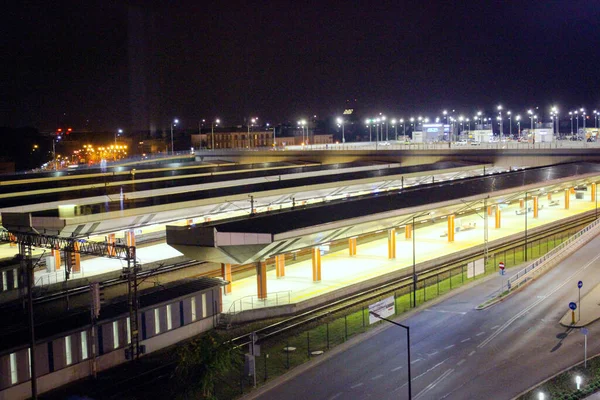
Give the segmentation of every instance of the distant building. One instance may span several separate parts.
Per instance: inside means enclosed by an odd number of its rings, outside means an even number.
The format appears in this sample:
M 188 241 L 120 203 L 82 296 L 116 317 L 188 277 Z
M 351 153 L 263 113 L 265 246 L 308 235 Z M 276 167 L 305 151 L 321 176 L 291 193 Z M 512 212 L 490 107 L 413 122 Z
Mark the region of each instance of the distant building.
M 273 146 L 273 130 L 269 131 L 253 131 L 249 133 L 244 131 L 236 132 L 226 132 L 222 131 L 211 133 L 191 134 L 191 143 L 194 148 L 222 149 L 237 148 L 256 148 Z

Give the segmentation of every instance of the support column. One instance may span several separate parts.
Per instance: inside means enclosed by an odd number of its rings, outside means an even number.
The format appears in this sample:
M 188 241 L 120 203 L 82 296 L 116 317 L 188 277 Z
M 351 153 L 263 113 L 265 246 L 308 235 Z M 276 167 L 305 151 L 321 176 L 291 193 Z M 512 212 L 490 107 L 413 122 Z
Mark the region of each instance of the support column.
M 492 206 L 488 206 L 487 209 L 487 215 L 490 216 L 492 215 Z
M 495 228 L 497 229 L 501 228 L 501 211 L 499 207 L 496 207 L 495 214 Z
M 10 242 L 9 243 L 9 247 L 16 247 L 17 245 L 17 240 L 15 236 L 11 233 L 9 233 L 9 238 Z
M 448 226 L 448 242 L 450 243 L 454 242 L 455 234 L 455 215 L 449 215 L 447 220 Z
M 78 242 L 74 242 L 73 245 L 74 251 L 70 254 L 71 262 L 71 272 L 74 273 L 79 273 L 81 270 L 81 256 L 79 252 L 80 247 L 80 243 Z
M 277 278 L 281 278 L 285 277 L 285 254 L 275 255 L 276 273 Z
M 405 239 L 412 239 L 412 225 L 407 224 L 405 227 Z
M 571 190 L 567 189 L 565 191 L 565 209 L 569 209 L 570 203 L 570 191 Z
M 395 259 L 396 257 L 396 231 L 395 229 L 392 229 L 388 230 L 388 258 L 391 259 Z
M 538 203 L 538 196 L 533 196 L 533 216 L 534 218 L 538 218 L 538 212 L 539 208 Z
M 61 258 L 60 249 L 58 244 L 56 244 L 55 247 L 56 248 L 52 250 L 52 255 L 54 256 L 55 264 L 55 269 L 56 271 L 60 270 L 62 261 Z
M 267 299 L 267 270 L 265 261 L 260 261 L 256 263 L 257 273 L 257 289 L 258 299 Z
M 221 274 L 222 278 L 230 283 L 224 286 L 224 292 L 226 295 L 230 293 L 231 293 L 232 288 L 232 284 L 231 286 L 232 279 L 231 264 L 225 263 L 221 263 Z
M 547 199 L 550 200 L 552 200 L 552 194 L 550 191 L 547 195 Z
M 524 201 L 525 200 L 521 199 L 520 198 L 519 203 L 520 208 L 524 208 Z
M 357 252 L 357 239 L 355 238 L 350 238 L 348 239 L 349 249 L 349 255 L 351 256 L 355 256 Z
M 575 190 L 574 187 L 572 187 L 569 189 L 570 193 L 571 194 L 575 194 Z
M 108 254 L 111 256 L 116 256 L 116 252 L 115 245 L 116 241 L 114 232 L 110 234 L 109 233 L 107 237 L 108 249 Z
M 591 186 L 591 199 L 590 199 L 593 203 L 596 199 L 596 183 L 593 183 L 589 186 Z
M 186 225 L 189 226 L 193 225 L 193 219 L 187 219 L 186 221 Z
M 321 280 L 321 255 L 320 251 L 318 247 L 313 247 L 312 250 L 312 269 L 313 281 L 316 282 L 320 282 Z
M 130 231 L 126 231 L 126 235 L 125 235 L 127 246 L 132 247 L 136 245 L 135 238 L 135 234 L 133 230 L 128 230 Z

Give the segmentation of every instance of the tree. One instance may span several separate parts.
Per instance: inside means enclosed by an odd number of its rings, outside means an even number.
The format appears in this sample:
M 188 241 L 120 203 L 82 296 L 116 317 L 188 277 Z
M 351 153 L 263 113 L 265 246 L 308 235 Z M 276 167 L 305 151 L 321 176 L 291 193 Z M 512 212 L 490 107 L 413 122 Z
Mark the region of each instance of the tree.
M 234 367 L 239 365 L 240 359 L 240 355 L 239 350 L 233 347 L 230 342 L 223 342 L 222 338 L 215 332 L 211 332 L 191 341 L 178 349 L 178 364 L 175 371 L 176 378 L 182 383 L 186 393 L 190 391 L 200 391 L 206 399 L 217 399 L 214 395 L 214 390 L 216 382 L 219 376 L 224 375 Z

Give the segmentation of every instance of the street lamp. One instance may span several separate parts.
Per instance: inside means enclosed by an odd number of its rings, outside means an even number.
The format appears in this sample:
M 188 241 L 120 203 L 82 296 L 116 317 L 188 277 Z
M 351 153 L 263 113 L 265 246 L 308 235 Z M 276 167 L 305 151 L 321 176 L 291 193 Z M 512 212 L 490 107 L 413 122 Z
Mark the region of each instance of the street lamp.
M 521 136 L 520 131 L 520 123 L 521 117 L 522 116 L 518 115 L 517 114 L 516 119 L 518 127 L 518 138 L 522 137 Z
M 578 116 L 578 112 L 576 109 L 574 112 L 576 123 L 576 131 L 578 137 L 579 131 L 579 125 Z
M 381 137 L 383 137 L 383 126 L 385 123 L 386 131 L 386 141 L 388 141 L 388 125 L 386 121 L 386 117 L 384 116 L 381 117 L 382 123 Z
M 174 152 L 174 147 L 173 134 L 173 130 L 174 126 L 176 126 L 179 122 L 179 120 L 178 119 L 174 119 L 171 124 L 171 153 L 173 156 Z
M 511 115 L 511 111 L 507 111 L 507 114 L 509 122 L 509 136 L 512 140 L 512 124 Z
M 499 104 L 497 108 L 499 112 L 500 130 L 500 135 L 499 133 L 500 139 L 502 139 L 503 133 L 503 127 L 502 110 L 502 106 L 500 105 Z
M 556 122 L 556 135 L 558 138 L 559 134 L 559 121 L 558 108 L 555 106 L 553 106 L 551 110 L 554 114 Z
M 374 312 L 370 311 L 369 313 L 375 317 L 405 329 L 407 334 L 407 354 L 408 376 L 408 392 L 409 400 L 413 399 L 412 398 L 411 373 L 411 364 L 410 341 L 410 330 L 409 326 L 398 323 L 392 320 L 382 317 L 378 314 Z
M 401 124 L 402 122 L 403 128 L 402 132 L 403 132 L 404 141 L 406 141 L 405 123 L 405 122 L 403 118 L 401 118 L 400 121 Z
M 342 128 L 342 143 L 345 143 L 344 126 L 344 122 L 343 118 L 339 117 L 337 119 L 338 124 L 340 124 Z
M 119 130 L 115 131 L 115 147 L 117 144 L 117 136 L 120 136 L 123 132 L 123 130 L 121 129 L 117 129 Z
M 217 127 L 220 122 L 220 121 L 218 118 L 212 122 L 211 125 L 211 129 L 212 143 L 211 148 L 213 151 L 215 147 L 214 134 L 214 127 L 216 123 Z
M 365 123 L 368 126 L 369 130 L 369 142 L 371 142 L 372 138 L 371 123 L 371 119 L 367 119 L 366 118 Z
M 584 108 L 581 108 L 580 110 L 582 114 L 583 125 L 584 141 L 585 139 L 585 133 L 586 123 L 585 118 L 586 116 Z
M 396 124 L 397 122 L 396 118 L 391 120 L 392 126 L 394 128 L 395 132 L 395 140 L 398 141 L 397 128 Z
M 298 123 L 302 130 L 302 144 L 304 145 L 305 142 L 304 137 L 304 127 L 306 124 L 306 120 L 299 120 Z M 307 135 L 308 137 L 308 134 Z
M 477 116 L 478 116 L 480 121 L 481 129 L 483 129 L 483 126 L 482 113 L 483 112 L 479 111 L 477 112 Z
M 573 135 L 573 112 L 570 111 L 569 113 L 571 125 L 571 135 Z
M 443 110 L 443 113 L 446 125 L 447 125 L 447 110 Z

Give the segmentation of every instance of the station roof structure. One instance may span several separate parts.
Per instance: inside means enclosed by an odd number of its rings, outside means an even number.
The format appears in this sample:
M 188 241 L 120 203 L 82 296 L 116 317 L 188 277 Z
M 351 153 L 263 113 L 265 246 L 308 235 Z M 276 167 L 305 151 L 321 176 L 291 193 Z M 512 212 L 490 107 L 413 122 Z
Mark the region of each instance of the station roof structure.
M 265 259 L 275 255 L 310 247 L 327 244 L 332 241 L 404 226 L 411 223 L 413 218 L 444 218 L 451 214 L 456 214 L 481 208 L 485 201 L 488 205 L 512 202 L 527 194 L 531 196 L 559 190 L 600 178 L 600 165 L 589 163 L 569 163 L 500 173 L 455 180 L 432 183 L 368 195 L 350 200 L 343 199 L 318 206 L 299 207 L 269 215 L 256 215 L 229 222 L 216 222 L 200 226 L 167 227 L 167 243 L 191 259 L 236 264 L 245 264 Z

